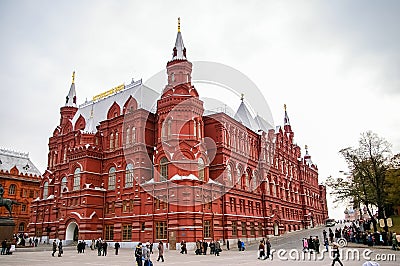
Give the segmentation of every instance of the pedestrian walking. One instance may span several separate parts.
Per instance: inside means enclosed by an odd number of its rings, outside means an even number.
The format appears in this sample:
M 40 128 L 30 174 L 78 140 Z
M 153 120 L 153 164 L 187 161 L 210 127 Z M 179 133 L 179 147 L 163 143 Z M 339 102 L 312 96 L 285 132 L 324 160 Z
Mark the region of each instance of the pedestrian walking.
M 269 237 L 268 236 L 265 242 L 266 248 L 266 258 L 272 257 L 271 258 L 272 261 L 273 259 L 273 254 L 271 254 L 271 245 Z
M 342 262 L 340 260 L 340 256 L 339 247 L 337 243 L 335 241 L 333 244 L 332 254 L 333 256 L 332 266 L 334 266 L 336 263 L 337 262 L 342 266 L 343 266 Z
M 6 239 L 2 241 L 1 244 L 2 248 L 1 253 L 1 255 L 6 255 L 7 241 Z
M 139 242 L 137 246 L 136 245 L 135 253 L 135 257 L 137 264 L 137 266 L 142 266 L 142 243 Z
M 203 243 L 203 255 L 206 255 L 207 253 L 208 244 L 207 241 L 204 240 Z
M 318 254 L 320 253 L 319 248 L 320 250 L 320 242 L 318 236 L 316 236 L 316 238 L 314 240 L 314 245 L 316 253 Z
M 119 242 L 116 242 L 114 245 L 115 251 L 115 255 L 118 255 L 118 253 L 120 246 Z
M 261 239 L 259 246 L 259 254 L 258 259 L 264 260 L 266 259 L 265 254 L 265 246 L 262 240 Z
M 219 241 L 217 240 L 215 243 L 215 256 L 219 256 L 219 253 L 222 251 L 221 246 Z
M 230 244 L 228 239 L 226 243 L 227 249 L 228 250 L 230 250 Z
M 164 249 L 163 242 L 161 241 L 159 241 L 158 249 L 159 255 L 157 260 L 158 262 L 161 258 L 162 262 L 164 262 L 164 256 L 163 258 Z
M 101 239 L 98 239 L 96 242 L 96 247 L 98 252 L 98 256 L 101 256 L 102 250 L 102 243 Z
M 58 245 L 58 249 L 59 253 L 58 251 L 58 257 L 62 257 L 63 251 L 62 241 L 60 240 Z
M 215 244 L 214 240 L 212 240 L 209 245 L 210 249 L 210 253 L 211 255 L 215 253 Z
M 107 249 L 108 245 L 106 241 L 104 240 L 103 239 L 102 248 L 102 256 L 107 256 Z
M 179 253 L 183 254 L 183 253 L 187 254 L 187 251 L 186 244 L 185 240 L 182 240 L 181 243 L 181 252 Z
M 238 239 L 237 246 L 239 251 L 243 251 L 240 249 L 242 248 L 242 244 L 240 239 Z
M 323 233 L 323 239 L 325 240 L 327 237 L 327 232 L 324 228 Z
M 52 246 L 52 254 L 53 258 L 55 253 L 56 253 L 57 249 L 57 245 L 56 240 L 54 240 Z M 3 250 L 2 253 L 3 255 Z
M 397 237 L 396 233 L 393 233 L 392 238 L 392 250 L 397 250 L 397 244 L 398 246 Z
M 326 238 L 325 237 L 324 243 L 325 249 L 326 247 L 326 252 L 328 252 L 329 244 L 329 240 Z
M 144 265 L 145 266 L 150 266 L 151 261 L 150 260 L 150 244 L 148 241 L 143 249 Z

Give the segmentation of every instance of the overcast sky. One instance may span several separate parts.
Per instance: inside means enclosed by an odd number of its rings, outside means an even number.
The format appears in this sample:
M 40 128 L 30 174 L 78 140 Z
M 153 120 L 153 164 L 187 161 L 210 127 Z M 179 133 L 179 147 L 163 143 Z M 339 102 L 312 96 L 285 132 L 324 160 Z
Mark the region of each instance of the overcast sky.
M 43 173 L 47 166 L 48 140 L 59 121 L 59 108 L 63 105 L 70 86 L 72 70 L 76 70 L 76 89 L 79 103 L 124 82 L 128 83 L 132 78 L 145 80 L 164 68 L 171 55 L 177 31 L 177 17 L 181 17 L 181 29 L 189 60 L 194 61 L 214 61 L 233 67 L 248 76 L 260 89 L 268 102 L 276 125 L 283 124 L 283 104 L 287 104 L 288 112 L 297 143 L 303 148 L 307 143 L 314 162 L 318 165 L 321 181 L 328 176 L 339 176 L 340 169 L 346 171 L 346 166 L 338 151 L 343 148 L 356 145 L 361 132 L 372 130 L 392 143 L 394 152 L 400 152 L 400 121 L 398 113 L 400 96 L 400 1 L 240 1 L 144 1 L 11 1 L 0 0 L 0 88 L 1 94 L 0 115 L 1 119 L 0 147 L 29 153 L 32 160 Z M 342 212 L 342 208 L 330 213 L 337 217 Z

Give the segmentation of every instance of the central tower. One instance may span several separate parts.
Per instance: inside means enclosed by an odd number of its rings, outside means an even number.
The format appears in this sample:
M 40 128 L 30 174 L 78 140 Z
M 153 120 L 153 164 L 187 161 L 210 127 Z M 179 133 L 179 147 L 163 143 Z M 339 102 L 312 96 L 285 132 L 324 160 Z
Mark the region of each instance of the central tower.
M 204 111 L 203 103 L 199 98 L 198 92 L 191 83 L 192 63 L 187 60 L 187 56 L 180 29 L 180 20 L 178 17 L 178 30 L 172 56 L 172 60 L 167 63 L 166 70 L 167 68 L 168 81 L 157 104 L 157 142 L 155 162 L 159 175 L 159 181 L 170 179 L 174 177 L 174 180 L 190 179 L 194 180 L 205 181 L 208 176 L 206 167 L 209 163 L 205 154 L 205 147 L 202 143 L 204 132 L 202 116 Z

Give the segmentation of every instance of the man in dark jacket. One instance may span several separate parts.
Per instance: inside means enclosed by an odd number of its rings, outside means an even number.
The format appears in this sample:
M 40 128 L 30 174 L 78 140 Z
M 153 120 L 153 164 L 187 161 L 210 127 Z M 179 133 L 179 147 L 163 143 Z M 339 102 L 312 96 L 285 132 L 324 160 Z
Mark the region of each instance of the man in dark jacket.
M 208 244 L 207 241 L 204 240 L 203 243 L 203 247 L 204 253 L 202 254 L 206 255 L 207 253 Z
M 120 247 L 119 241 L 118 243 L 117 241 L 114 245 L 115 251 L 115 255 L 118 255 L 118 251 Z
M 52 254 L 53 258 L 55 253 L 56 253 L 57 249 L 57 245 L 56 240 L 54 240 L 52 246 Z
M 137 266 L 141 266 L 143 265 L 142 262 L 142 243 L 141 244 L 140 241 L 136 247 L 135 252 L 135 256 L 137 264 Z

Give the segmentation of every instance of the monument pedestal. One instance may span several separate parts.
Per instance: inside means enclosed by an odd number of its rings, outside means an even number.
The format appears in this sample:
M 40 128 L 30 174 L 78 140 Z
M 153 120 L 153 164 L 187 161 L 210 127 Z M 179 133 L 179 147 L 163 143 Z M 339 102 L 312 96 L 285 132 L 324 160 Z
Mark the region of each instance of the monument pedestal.
M 6 240 L 11 241 L 13 240 L 13 236 L 14 232 L 15 223 L 12 218 L 6 217 L 0 217 L 0 241 Z

